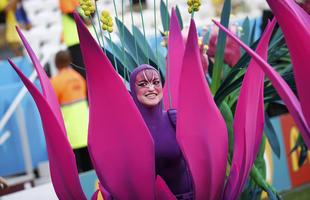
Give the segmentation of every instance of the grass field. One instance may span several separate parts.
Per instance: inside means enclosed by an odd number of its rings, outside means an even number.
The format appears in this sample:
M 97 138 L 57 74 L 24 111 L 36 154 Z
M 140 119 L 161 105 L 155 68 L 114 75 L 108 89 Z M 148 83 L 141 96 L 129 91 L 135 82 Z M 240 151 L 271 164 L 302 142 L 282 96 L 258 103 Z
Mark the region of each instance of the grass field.
M 281 196 L 282 196 L 284 200 L 310 200 L 310 184 L 306 184 L 292 190 L 288 190 L 288 191 L 281 192 Z

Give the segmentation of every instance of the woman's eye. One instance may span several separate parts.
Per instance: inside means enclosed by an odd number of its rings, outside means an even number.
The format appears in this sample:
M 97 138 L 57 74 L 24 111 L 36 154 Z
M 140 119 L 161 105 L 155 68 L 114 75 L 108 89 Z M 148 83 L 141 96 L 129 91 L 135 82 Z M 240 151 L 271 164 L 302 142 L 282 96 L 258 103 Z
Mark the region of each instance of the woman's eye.
M 144 87 L 148 84 L 144 82 L 142 82 L 138 84 L 138 86 L 143 87 Z
M 160 81 L 154 81 L 153 84 L 155 85 L 159 85 L 160 83 Z

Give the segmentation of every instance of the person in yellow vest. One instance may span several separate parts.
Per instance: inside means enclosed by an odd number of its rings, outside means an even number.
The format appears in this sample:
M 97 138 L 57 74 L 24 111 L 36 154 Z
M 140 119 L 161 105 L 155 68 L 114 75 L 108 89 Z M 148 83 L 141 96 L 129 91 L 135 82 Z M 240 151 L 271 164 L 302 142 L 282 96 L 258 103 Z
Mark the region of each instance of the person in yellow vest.
M 17 33 L 14 27 L 18 24 L 17 23 L 15 15 L 16 7 L 19 1 L 20 0 L 0 0 L 0 51 L 4 52 L 8 49 L 13 53 L 13 56 L 22 56 L 23 55 L 22 46 Z M 12 55 L 5 55 L 8 56 L 12 56 Z
M 60 0 L 60 7 L 62 15 L 63 38 L 63 42 L 67 47 L 72 57 L 72 62 L 79 67 L 74 69 L 78 72 L 86 79 L 86 75 L 85 73 L 83 60 L 80 48 L 78 35 L 76 25 L 74 20 L 73 13 L 76 10 L 80 13 L 83 11 L 79 8 L 79 1 L 77 0 Z M 81 16 L 87 26 L 91 24 L 88 18 L 86 18 L 81 14 L 80 14 Z
M 88 113 L 88 104 L 86 98 L 86 82 L 84 78 L 78 73 L 70 67 L 71 59 L 70 53 L 67 51 L 59 51 L 56 55 L 55 59 L 55 63 L 59 73 L 50 80 L 59 102 L 65 124 L 67 135 L 71 145 L 74 151 L 79 172 L 87 171 L 93 168 L 92 166 L 87 147 L 87 141 Z

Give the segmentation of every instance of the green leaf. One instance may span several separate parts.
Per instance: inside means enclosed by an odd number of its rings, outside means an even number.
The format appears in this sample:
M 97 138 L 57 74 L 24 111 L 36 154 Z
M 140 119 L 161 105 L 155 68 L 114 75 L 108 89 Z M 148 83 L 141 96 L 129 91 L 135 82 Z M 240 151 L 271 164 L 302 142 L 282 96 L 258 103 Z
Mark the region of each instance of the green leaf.
M 298 166 L 301 167 L 304 163 L 304 162 L 308 157 L 308 149 L 306 145 L 305 144 L 301 146 L 301 150 L 300 155 L 298 162 Z
M 151 59 L 155 62 L 156 62 L 156 58 L 152 50 L 144 36 L 140 30 L 135 26 L 132 27 L 133 33 L 133 35 L 137 42 L 137 43 L 143 52 L 145 52 L 147 57 L 150 59 Z
M 133 71 L 136 66 L 138 65 L 134 60 L 130 54 L 126 51 L 124 51 L 124 56 L 122 50 L 119 46 L 112 42 L 106 37 L 106 39 L 107 43 L 110 48 L 109 50 L 112 51 L 112 52 L 123 65 L 126 66 L 126 67 L 129 72 Z M 114 53 L 113 51 L 114 49 Z
M 133 57 L 135 61 L 138 65 L 148 63 L 148 60 L 145 54 L 138 45 L 135 44 L 135 39 L 128 29 L 127 28 L 119 19 L 115 18 L 116 23 L 119 31 L 120 36 L 119 37 L 122 42 L 125 46 L 129 54 Z M 123 34 L 124 32 L 124 36 Z
M 124 78 L 128 81 L 129 81 L 129 77 L 127 75 L 126 77 L 128 70 L 128 69 L 126 66 L 125 68 L 123 64 L 116 56 L 114 61 L 114 57 L 115 53 L 114 55 L 110 50 L 106 49 L 105 48 L 106 55 L 110 61 L 114 68 L 114 70 L 117 63 L 118 69 L 118 73 Z M 116 64 L 115 62 L 116 60 Z
M 211 88 L 212 93 L 215 94 L 219 87 L 221 82 L 221 76 L 223 68 L 224 62 L 224 51 L 226 43 L 226 35 L 221 29 L 219 32 L 216 50 L 214 67 L 213 70 Z M 231 8 L 231 1 L 229 0 L 225 0 L 222 12 L 221 19 L 221 24 L 227 28 L 228 28 Z
M 226 124 L 228 132 L 229 150 L 229 157 L 232 158 L 233 152 L 234 139 L 233 134 L 233 115 L 230 108 L 224 100 L 219 108 L 223 117 L 224 117 Z
M 210 37 L 211 33 L 211 29 L 209 28 L 203 37 L 203 44 L 208 44 Z
M 278 138 L 271 122 L 269 117 L 267 113 L 265 111 L 265 122 L 264 131 L 267 138 L 271 147 L 271 148 L 277 157 L 280 159 L 280 155 L 281 151 L 280 148 L 280 144 Z
M 181 14 L 178 6 L 176 6 L 176 14 L 178 18 L 179 25 L 181 29 L 182 31 L 183 29 L 183 23 Z
M 161 19 L 164 33 L 165 32 L 169 30 L 170 21 L 170 17 L 167 6 L 165 4 L 163 1 L 164 0 L 161 0 L 160 3 L 160 9 Z
M 276 41 L 282 38 L 283 38 L 283 34 L 281 29 L 280 26 L 274 35 L 271 40 L 270 45 L 274 45 L 272 44 L 276 43 Z
M 223 100 L 231 93 L 237 89 L 241 86 L 244 74 L 245 69 L 240 69 L 235 68 L 237 69 L 232 71 L 231 72 L 227 77 L 223 83 L 222 85 L 221 83 L 222 88 L 220 87 L 215 96 L 214 95 L 215 102 L 218 104 L 216 105 L 220 105 Z M 237 73 L 238 75 L 241 71 L 242 75 L 237 78 Z M 225 82 L 226 80 L 226 84 Z M 238 79 L 235 79 L 236 78 Z
M 152 49 L 142 33 L 136 26 L 133 26 L 133 35 L 139 47 L 142 51 L 146 53 L 146 57 L 150 60 L 149 63 L 150 64 L 156 68 L 157 67 L 159 67 L 159 69 L 163 76 L 165 77 L 165 62 L 163 57 L 159 52 L 158 55 L 158 59 L 156 59 L 155 52 L 153 52 L 153 49 Z
M 250 43 L 251 44 L 253 44 L 255 40 L 256 26 L 256 19 L 254 19 L 254 22 L 253 27 L 251 32 Z
M 248 17 L 247 16 L 243 23 L 242 28 L 242 32 L 241 39 L 245 44 L 249 46 L 250 42 L 250 22 Z M 245 52 L 243 48 L 241 48 L 241 55 L 245 53 L 243 52 Z

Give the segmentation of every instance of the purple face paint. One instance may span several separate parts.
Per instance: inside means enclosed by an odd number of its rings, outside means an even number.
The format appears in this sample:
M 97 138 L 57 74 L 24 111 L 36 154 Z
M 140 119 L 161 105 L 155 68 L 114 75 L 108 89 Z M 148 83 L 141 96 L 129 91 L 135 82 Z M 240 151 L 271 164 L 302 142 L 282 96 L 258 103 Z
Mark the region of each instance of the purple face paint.
M 130 85 L 132 97 L 138 108 L 153 138 L 155 147 L 155 156 L 156 174 L 162 177 L 167 184 L 171 191 L 179 198 L 179 195 L 184 196 L 183 194 L 192 192 L 192 182 L 190 174 L 187 168 L 186 163 L 183 157 L 182 153 L 176 140 L 175 128 L 172 124 L 167 113 L 163 110 L 162 99 L 158 104 L 151 107 L 147 106 L 140 102 L 137 96 L 137 87 L 138 87 L 136 83 L 138 74 L 142 71 L 147 70 L 154 70 L 158 75 L 158 71 L 156 69 L 149 65 L 144 64 L 136 68 L 132 73 L 130 77 Z M 189 197 L 185 199 L 190 199 L 193 197 Z

